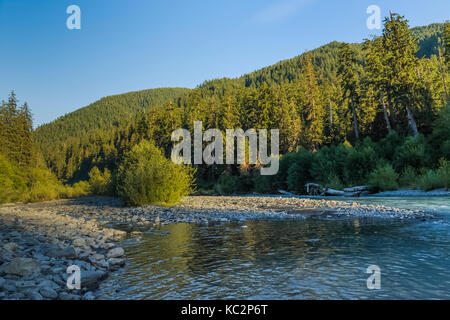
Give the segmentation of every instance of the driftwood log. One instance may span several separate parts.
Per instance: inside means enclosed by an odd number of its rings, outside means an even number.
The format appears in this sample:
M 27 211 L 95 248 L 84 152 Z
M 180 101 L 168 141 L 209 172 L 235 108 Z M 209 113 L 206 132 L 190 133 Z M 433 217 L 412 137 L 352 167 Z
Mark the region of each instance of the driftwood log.
M 277 191 L 280 193 L 280 194 L 293 196 L 294 194 L 280 189 L 280 190 Z
M 330 189 L 332 188 L 325 188 L 323 192 L 323 195 L 328 196 L 344 196 L 345 192 L 340 190 Z
M 307 192 L 310 195 L 318 195 L 322 194 L 322 190 L 320 185 L 315 183 L 308 183 L 304 186 L 306 186 Z
M 349 193 L 361 192 L 366 191 L 368 190 L 368 186 L 354 186 L 356 187 L 346 188 L 345 187 L 344 192 Z

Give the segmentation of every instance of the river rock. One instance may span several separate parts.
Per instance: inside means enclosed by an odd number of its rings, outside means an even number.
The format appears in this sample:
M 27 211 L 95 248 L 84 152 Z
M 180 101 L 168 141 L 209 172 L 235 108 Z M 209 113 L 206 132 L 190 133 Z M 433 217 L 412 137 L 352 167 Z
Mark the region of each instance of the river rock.
M 14 251 L 18 249 L 19 247 L 16 243 L 12 242 L 8 243 L 7 243 L 4 245 L 3 246 L 4 249 L 10 251 Z
M 39 292 L 42 296 L 43 297 L 49 299 L 56 299 L 58 297 L 58 293 L 56 291 L 49 287 L 43 287 L 41 288 L 40 288 Z
M 3 270 L 6 274 L 10 274 L 22 276 L 29 275 L 40 272 L 40 265 L 36 260 L 29 258 L 15 258 L 11 260 L 11 261 Z
M 81 274 L 81 284 L 82 288 L 86 288 L 88 290 L 96 290 L 98 287 L 101 281 L 105 279 L 107 277 L 107 273 L 102 271 L 82 271 Z
M 84 294 L 82 298 L 84 300 L 95 300 L 95 296 L 92 292 L 88 292 Z
M 74 240 L 73 239 L 72 245 L 75 247 L 84 247 L 86 245 L 86 241 L 82 238 L 78 238 Z
M 59 288 L 58 284 L 57 284 L 53 281 L 48 279 L 44 279 L 39 283 L 39 287 L 42 288 L 50 288 L 54 290 L 57 290 Z
M 68 259 L 76 258 L 77 256 L 76 252 L 74 248 L 75 247 L 71 247 L 61 248 L 57 247 L 48 251 L 48 255 L 55 258 L 70 258 Z
M 20 281 L 16 283 L 16 286 L 19 290 L 23 290 L 32 289 L 36 287 L 36 285 L 35 281 Z
M 121 266 L 125 265 L 125 259 L 117 258 L 111 258 L 106 261 L 111 265 L 116 266 Z
M 29 289 L 24 292 L 24 293 L 27 298 L 33 300 L 43 300 L 43 298 L 41 294 L 36 290 L 32 289 Z
M 62 300 L 80 300 L 80 296 L 72 294 L 66 292 L 62 292 L 61 294 L 60 292 L 59 299 Z
M 104 243 L 101 247 L 106 250 L 109 250 L 115 247 L 115 244 L 113 243 Z
M 105 256 L 102 254 L 95 253 L 89 256 L 89 261 L 94 262 L 94 263 L 103 259 L 105 259 Z
M 124 254 L 124 249 L 120 247 L 116 247 L 118 248 L 111 249 L 107 254 L 107 258 L 118 258 L 123 256 Z

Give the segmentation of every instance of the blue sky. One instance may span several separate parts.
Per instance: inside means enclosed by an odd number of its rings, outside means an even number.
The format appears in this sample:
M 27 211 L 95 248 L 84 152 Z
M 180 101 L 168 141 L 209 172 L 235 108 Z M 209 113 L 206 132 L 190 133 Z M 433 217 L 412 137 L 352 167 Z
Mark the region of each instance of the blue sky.
M 450 19 L 450 0 L 419 1 L 413 0 L 352 0 L 338 1 L 332 0 L 198 0 L 181 1 L 161 0 L 39 0 L 0 0 L 0 99 L 5 99 L 13 88 L 21 102 L 27 101 L 32 108 L 35 125 L 51 121 L 60 116 L 84 106 L 104 96 L 142 89 L 173 86 L 194 87 L 205 80 L 221 77 L 235 77 L 295 56 L 334 40 L 350 42 L 360 42 L 371 34 L 379 34 L 380 30 L 369 30 L 366 26 L 366 8 L 370 5 L 379 5 L 383 18 L 391 10 L 405 15 L 413 27 Z M 67 15 L 66 8 L 74 4 L 81 8 L 81 30 L 68 30 L 66 26 Z

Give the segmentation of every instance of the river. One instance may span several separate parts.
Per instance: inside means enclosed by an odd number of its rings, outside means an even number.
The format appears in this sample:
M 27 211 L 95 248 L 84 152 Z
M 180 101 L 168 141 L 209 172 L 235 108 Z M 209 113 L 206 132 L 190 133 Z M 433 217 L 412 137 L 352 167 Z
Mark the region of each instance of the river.
M 124 242 L 127 258 L 127 266 L 104 283 L 102 289 L 102 298 L 109 299 L 450 299 L 450 197 L 410 198 L 376 198 L 372 197 L 348 200 L 368 204 L 380 204 L 398 208 L 421 209 L 434 214 L 434 218 L 423 221 L 349 218 L 345 219 L 265 220 L 224 223 L 196 224 L 179 223 L 162 226 L 147 231 L 139 243 L 131 239 Z M 366 283 L 368 277 L 367 268 L 372 265 L 380 267 L 380 289 L 369 290 Z

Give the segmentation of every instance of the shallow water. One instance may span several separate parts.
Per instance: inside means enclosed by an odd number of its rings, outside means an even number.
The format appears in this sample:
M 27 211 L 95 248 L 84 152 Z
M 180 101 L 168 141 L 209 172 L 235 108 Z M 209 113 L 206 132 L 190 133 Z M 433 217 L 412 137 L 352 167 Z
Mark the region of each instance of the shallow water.
M 113 275 L 103 286 L 103 298 L 124 299 L 450 299 L 450 198 L 360 198 L 354 202 L 382 204 L 399 208 L 422 209 L 435 214 L 436 218 L 425 221 L 387 221 L 383 219 L 356 219 L 334 220 L 313 219 L 276 221 L 248 221 L 241 223 L 219 223 L 204 225 L 182 223 L 169 225 L 147 232 L 139 244 L 131 240 L 125 244 L 128 262 L 124 270 Z M 369 276 L 365 271 L 369 265 L 378 265 L 381 270 L 381 289 L 369 290 L 365 282 Z

